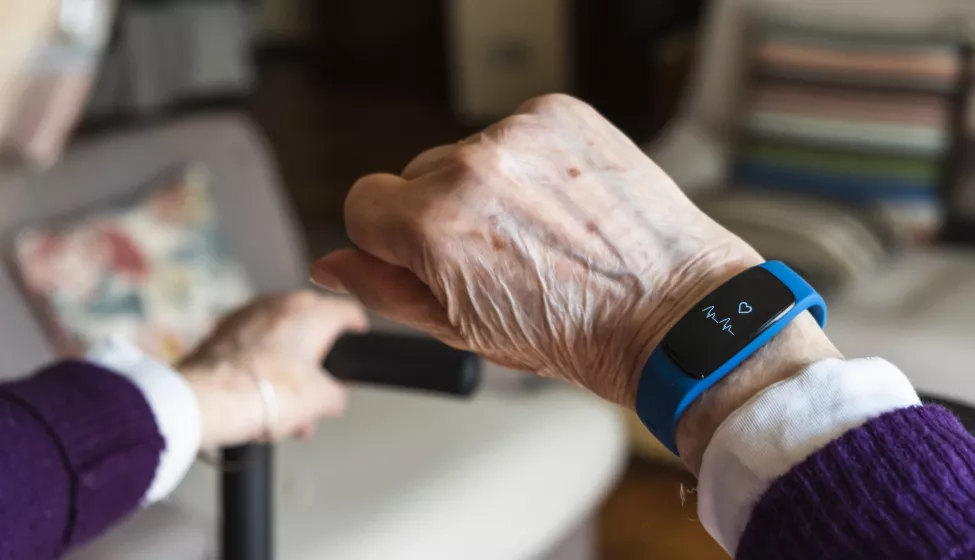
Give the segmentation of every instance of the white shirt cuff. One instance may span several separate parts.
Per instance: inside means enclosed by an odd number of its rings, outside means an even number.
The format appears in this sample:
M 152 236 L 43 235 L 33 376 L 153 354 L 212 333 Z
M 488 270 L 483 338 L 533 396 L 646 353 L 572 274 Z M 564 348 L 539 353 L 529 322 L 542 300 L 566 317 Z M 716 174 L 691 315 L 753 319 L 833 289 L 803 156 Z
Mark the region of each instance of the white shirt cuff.
M 919 398 L 904 374 L 889 362 L 877 358 L 846 361 L 834 358 L 817 362 L 796 376 L 768 387 L 729 416 L 717 429 L 703 456 L 698 489 L 698 513 L 703 526 L 729 553 L 734 554 L 755 504 L 772 482 L 834 439 L 875 417 L 900 408 L 919 405 Z
M 143 499 L 143 504 L 148 505 L 167 497 L 182 480 L 197 455 L 201 437 L 201 425 L 198 403 L 192 390 L 183 378 L 169 366 L 148 356 L 133 345 L 120 338 L 114 338 L 95 347 L 86 355 L 89 361 L 124 376 L 135 384 L 146 398 L 165 443 L 154 478 Z

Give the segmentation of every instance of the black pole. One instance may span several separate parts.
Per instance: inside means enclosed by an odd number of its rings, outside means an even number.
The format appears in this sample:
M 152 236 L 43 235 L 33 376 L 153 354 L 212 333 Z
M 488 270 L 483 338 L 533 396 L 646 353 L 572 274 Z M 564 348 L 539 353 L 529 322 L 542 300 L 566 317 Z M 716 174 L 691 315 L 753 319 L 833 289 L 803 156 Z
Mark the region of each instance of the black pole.
M 222 519 L 221 536 L 223 560 L 273 560 L 273 447 L 269 444 L 255 443 L 223 449 L 223 461 L 225 468 L 222 477 Z
M 481 378 L 481 362 L 474 354 L 453 349 L 431 339 L 372 333 L 364 335 L 347 335 L 337 341 L 324 365 L 337 378 L 348 382 L 377 384 L 463 397 L 469 397 L 478 388 Z M 223 560 L 273 560 L 273 447 L 268 444 L 250 444 L 223 449 L 222 504 L 222 519 L 221 536 Z

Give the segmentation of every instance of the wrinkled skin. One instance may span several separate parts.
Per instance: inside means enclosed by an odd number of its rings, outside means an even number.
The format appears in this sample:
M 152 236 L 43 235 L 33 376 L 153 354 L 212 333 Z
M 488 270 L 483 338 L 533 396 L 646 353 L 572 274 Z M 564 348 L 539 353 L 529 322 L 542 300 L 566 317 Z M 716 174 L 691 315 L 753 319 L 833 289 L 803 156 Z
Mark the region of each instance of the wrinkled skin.
M 751 248 L 700 212 L 665 174 L 625 136 L 585 103 L 560 94 L 531 100 L 516 113 L 461 143 L 434 148 L 417 156 L 399 176 L 380 174 L 364 177 L 353 186 L 344 206 L 348 233 L 356 248 L 333 252 L 312 267 L 312 279 L 326 288 L 350 292 L 378 313 L 424 330 L 453 346 L 470 349 L 504 365 L 566 380 L 618 403 L 632 406 L 638 370 L 667 330 L 690 306 L 726 279 L 761 260 Z
M 342 332 L 367 330 L 368 322 L 364 311 L 355 303 L 304 291 L 263 296 L 223 319 L 216 327 L 212 335 L 202 342 L 178 367 L 195 391 L 201 410 L 204 447 L 232 445 L 257 440 L 311 435 L 316 421 L 322 418 L 340 416 L 344 411 L 348 396 L 347 388 L 322 369 L 322 361 Z M 259 375 L 273 385 L 279 412 L 272 425 L 268 426 L 255 375 Z

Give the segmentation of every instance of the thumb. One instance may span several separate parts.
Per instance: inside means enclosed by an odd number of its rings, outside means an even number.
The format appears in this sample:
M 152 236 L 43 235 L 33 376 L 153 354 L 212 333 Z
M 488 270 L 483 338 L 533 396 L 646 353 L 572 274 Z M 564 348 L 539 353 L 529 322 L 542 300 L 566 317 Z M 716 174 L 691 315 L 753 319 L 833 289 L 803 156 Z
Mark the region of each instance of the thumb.
M 389 264 L 355 248 L 335 251 L 316 261 L 311 268 L 311 281 L 322 287 L 335 291 L 347 292 L 359 299 L 367 308 L 389 319 L 406 324 L 425 332 L 454 347 L 467 348 L 465 343 L 450 322 L 446 311 L 427 286 L 408 269 Z

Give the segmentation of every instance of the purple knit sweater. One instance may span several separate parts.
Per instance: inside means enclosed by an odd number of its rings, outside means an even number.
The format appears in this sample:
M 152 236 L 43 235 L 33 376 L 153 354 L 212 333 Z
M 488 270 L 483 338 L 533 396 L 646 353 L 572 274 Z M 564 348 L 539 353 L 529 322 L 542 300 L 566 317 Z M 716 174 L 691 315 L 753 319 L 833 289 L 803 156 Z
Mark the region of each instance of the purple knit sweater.
M 925 406 L 898 410 L 878 417 L 825 446 L 777 480 L 758 501 L 739 544 L 736 556 L 739 560 L 777 559 L 950 559 L 975 558 L 975 440 L 952 415 L 941 407 Z
M 0 544 L 0 560 L 44 560 L 58 557 L 66 550 L 92 538 L 136 508 L 152 481 L 164 443 L 155 423 L 152 412 L 140 391 L 123 377 L 84 362 L 62 362 L 24 380 L 0 385 Z
M 893 411 L 845 434 L 805 460 L 772 484 L 756 505 L 737 552 L 738 559 L 946 559 L 975 558 L 975 441 L 946 410 L 930 406 Z M 85 363 L 68 362 L 53 366 L 27 380 L 0 386 L 0 536 L 0 560 L 42 560 L 55 557 L 67 549 L 96 535 L 134 509 L 152 481 L 164 443 L 142 394 L 124 378 Z

